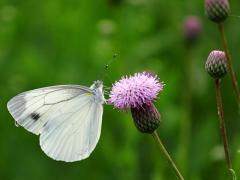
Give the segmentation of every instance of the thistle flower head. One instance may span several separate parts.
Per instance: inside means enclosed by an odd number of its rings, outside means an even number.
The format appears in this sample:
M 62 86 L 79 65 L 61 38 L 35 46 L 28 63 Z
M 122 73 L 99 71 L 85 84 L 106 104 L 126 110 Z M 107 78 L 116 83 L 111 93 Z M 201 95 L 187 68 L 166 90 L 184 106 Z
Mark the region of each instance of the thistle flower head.
M 198 39 L 202 29 L 202 25 L 200 19 L 196 16 L 187 16 L 185 20 L 183 25 L 183 29 L 184 37 L 188 43 L 192 43 L 196 41 Z
M 227 68 L 226 59 L 225 53 L 222 51 L 215 50 L 211 52 L 210 53 L 207 59 L 205 66 L 206 71 L 208 72 L 210 76 L 216 79 L 219 79 L 225 76 L 227 72 Z
M 205 12 L 209 19 L 213 21 L 213 22 L 220 23 L 224 21 L 228 16 L 230 12 L 230 8 L 228 0 L 205 0 Z
M 116 108 L 124 110 L 130 108 L 136 108 L 140 107 L 144 104 L 152 101 L 157 98 L 158 93 L 163 90 L 163 86 L 162 82 L 159 82 L 159 78 L 156 76 L 150 75 L 152 74 L 145 72 L 141 72 L 143 73 L 135 73 L 134 76 L 126 76 L 124 77 L 113 85 L 110 95 L 109 102 L 115 106 Z
M 156 99 L 159 92 L 163 90 L 163 83 L 159 81 L 158 77 L 146 72 L 141 73 L 136 73 L 132 76 L 126 76 L 114 84 L 110 93 L 110 98 L 108 101 L 113 104 L 117 108 L 123 110 L 127 109 L 131 109 L 131 112 L 134 123 L 138 130 L 143 133 L 151 133 L 159 126 L 160 120 L 160 115 L 158 111 L 152 102 Z

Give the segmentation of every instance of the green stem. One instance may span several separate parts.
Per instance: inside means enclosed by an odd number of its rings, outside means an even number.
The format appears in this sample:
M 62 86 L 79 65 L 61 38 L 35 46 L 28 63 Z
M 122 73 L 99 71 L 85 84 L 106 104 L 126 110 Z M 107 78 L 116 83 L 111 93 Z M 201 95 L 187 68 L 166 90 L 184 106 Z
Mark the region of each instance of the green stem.
M 224 149 L 225 154 L 225 158 L 227 163 L 228 170 L 230 171 L 232 177 L 232 165 L 229 153 L 229 149 L 228 142 L 227 133 L 225 125 L 224 116 L 222 101 L 221 90 L 220 86 L 221 82 L 220 78 L 215 80 L 216 90 L 216 94 L 217 106 L 219 119 L 220 125 L 220 131 L 222 138 Z
M 184 66 L 185 65 L 186 66 L 183 71 L 183 75 L 185 82 L 185 89 L 183 93 L 182 98 L 184 110 L 180 123 L 179 145 L 179 148 L 178 153 L 176 159 L 181 167 L 182 171 L 186 172 L 185 173 L 185 178 L 189 179 L 189 173 L 190 175 L 189 166 L 189 156 L 191 135 L 192 117 L 192 88 L 193 76 L 192 76 L 194 57 L 193 58 L 194 50 L 192 46 L 187 46 L 185 50 Z
M 169 154 L 163 144 L 159 136 L 158 135 L 158 134 L 155 130 L 152 134 L 153 137 L 159 146 L 161 151 L 162 151 L 165 157 L 173 169 L 176 174 L 176 176 L 179 178 L 177 179 L 183 180 L 184 180 L 184 179 L 177 167 Z
M 224 29 L 223 23 L 219 23 L 218 26 L 221 36 L 222 42 L 226 57 L 227 61 L 227 64 L 231 79 L 232 85 L 238 101 L 239 107 L 240 105 L 240 93 L 238 84 L 236 76 L 232 63 L 230 52 L 228 48 L 227 38 L 226 37 Z

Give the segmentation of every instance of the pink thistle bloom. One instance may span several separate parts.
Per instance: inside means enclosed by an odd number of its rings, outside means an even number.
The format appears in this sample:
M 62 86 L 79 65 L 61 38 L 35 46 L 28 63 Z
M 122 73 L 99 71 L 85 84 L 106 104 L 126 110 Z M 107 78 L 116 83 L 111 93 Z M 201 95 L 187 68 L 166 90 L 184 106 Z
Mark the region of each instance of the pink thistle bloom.
M 135 108 L 142 107 L 143 104 L 150 103 L 157 98 L 158 93 L 163 90 L 164 83 L 160 82 L 158 77 L 146 72 L 141 72 L 143 73 L 136 73 L 132 76 L 128 76 L 122 77 L 122 79 L 118 81 L 114 84 L 110 93 L 110 97 L 108 101 L 112 104 L 117 108 L 123 110 L 125 110 L 131 108 Z

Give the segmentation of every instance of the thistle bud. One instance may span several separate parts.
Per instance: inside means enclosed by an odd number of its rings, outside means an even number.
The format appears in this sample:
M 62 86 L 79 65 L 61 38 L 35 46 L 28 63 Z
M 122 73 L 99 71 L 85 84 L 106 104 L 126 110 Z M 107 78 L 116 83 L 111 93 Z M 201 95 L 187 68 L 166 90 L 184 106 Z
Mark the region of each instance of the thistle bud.
M 216 51 L 212 51 L 209 55 L 206 62 L 205 67 L 206 70 L 210 76 L 216 79 L 219 79 L 225 76 L 227 72 L 227 68 L 226 59 L 225 53 L 223 51 L 219 51 L 215 50 Z
M 160 123 L 160 115 L 158 111 L 155 107 L 153 103 L 149 102 L 151 103 L 146 103 L 142 105 L 142 107 L 135 108 L 131 108 L 131 112 L 134 123 L 138 130 L 143 133 L 153 133 L 158 127 Z
M 228 16 L 230 12 L 230 8 L 228 0 L 205 0 L 205 11 L 208 18 L 214 22 L 219 23 L 223 22 Z
M 183 32 L 184 38 L 187 43 L 191 45 L 197 41 L 200 35 L 202 30 L 202 26 L 201 21 L 197 16 L 187 16 L 185 20 L 183 26 Z

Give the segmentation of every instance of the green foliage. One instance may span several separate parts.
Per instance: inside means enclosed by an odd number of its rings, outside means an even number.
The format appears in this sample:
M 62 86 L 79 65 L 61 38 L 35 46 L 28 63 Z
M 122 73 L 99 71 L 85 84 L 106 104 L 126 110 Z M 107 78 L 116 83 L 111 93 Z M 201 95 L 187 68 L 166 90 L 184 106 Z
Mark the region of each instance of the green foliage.
M 89 158 L 80 162 L 70 163 L 57 162 L 49 158 L 41 151 L 38 141 L 38 137 L 21 128 L 15 127 L 13 119 L 7 111 L 6 104 L 9 99 L 20 92 L 45 86 L 61 84 L 80 84 L 90 86 L 94 80 L 101 78 L 105 66 L 114 53 L 119 53 L 118 57 L 111 64 L 104 81 L 105 85 L 110 87 L 113 82 L 124 75 L 146 70 L 156 73 L 166 85 L 155 105 L 160 111 L 162 119 L 158 131 L 165 145 L 185 177 L 192 180 L 209 179 L 226 180 L 228 175 L 219 133 L 219 127 L 215 97 L 214 83 L 205 71 L 204 66 L 208 53 L 214 49 L 221 49 L 220 37 L 216 25 L 208 20 L 204 15 L 203 0 L 181 0 L 106 0 L 102 1 L 80 0 L 44 0 L 40 1 L 26 0 L 22 1 L 8 0 L 1 0 L 0 5 L 0 116 L 0 179 L 13 180 L 48 180 L 85 179 L 112 180 L 133 179 L 170 180 L 176 177 L 155 144 L 151 136 L 141 134 L 135 129 L 130 113 L 120 112 L 105 104 L 101 138 L 95 150 Z M 231 154 L 235 172 L 240 178 L 240 116 L 234 94 L 231 87 L 230 78 L 226 77 L 222 82 L 223 97 L 225 116 L 230 143 Z M 230 16 L 226 22 L 226 31 L 236 72 L 240 81 L 239 67 L 240 19 Z M 182 25 L 187 15 L 198 15 L 203 22 L 203 32 L 198 42 L 193 47 L 186 46 L 182 33 Z M 231 0 L 230 4 L 232 13 L 239 15 L 240 8 L 238 0 Z

